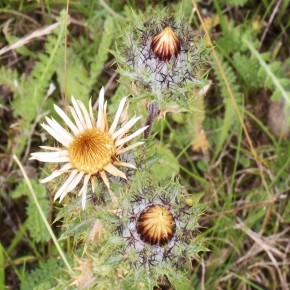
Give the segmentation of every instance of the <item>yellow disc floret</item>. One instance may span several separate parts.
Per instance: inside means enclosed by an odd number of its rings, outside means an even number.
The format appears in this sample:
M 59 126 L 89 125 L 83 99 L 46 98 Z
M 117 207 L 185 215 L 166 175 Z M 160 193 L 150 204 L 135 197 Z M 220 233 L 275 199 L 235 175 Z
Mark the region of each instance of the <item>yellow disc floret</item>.
M 104 169 L 104 167 L 110 163 L 115 153 L 115 149 L 114 142 L 111 136 L 107 132 L 102 132 L 95 128 L 91 129 L 88 129 L 80 133 L 75 138 L 68 148 L 69 154 L 70 162 L 77 170 L 82 171 L 89 174 L 94 174 Z

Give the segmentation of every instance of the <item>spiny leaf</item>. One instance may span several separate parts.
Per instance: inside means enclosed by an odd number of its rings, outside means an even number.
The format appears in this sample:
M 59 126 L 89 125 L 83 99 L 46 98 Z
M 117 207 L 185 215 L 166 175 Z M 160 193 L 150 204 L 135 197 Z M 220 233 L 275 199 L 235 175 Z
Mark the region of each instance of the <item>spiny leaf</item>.
M 151 171 L 152 175 L 156 177 L 156 180 L 164 180 L 171 177 L 176 175 L 179 171 L 179 165 L 175 157 L 171 151 L 160 143 L 156 143 L 151 149 L 152 150 L 151 152 L 153 153 L 158 152 L 159 156 L 160 156 L 158 162 L 151 167 Z M 163 168 L 161 172 L 160 170 L 160 163 L 163 164 Z

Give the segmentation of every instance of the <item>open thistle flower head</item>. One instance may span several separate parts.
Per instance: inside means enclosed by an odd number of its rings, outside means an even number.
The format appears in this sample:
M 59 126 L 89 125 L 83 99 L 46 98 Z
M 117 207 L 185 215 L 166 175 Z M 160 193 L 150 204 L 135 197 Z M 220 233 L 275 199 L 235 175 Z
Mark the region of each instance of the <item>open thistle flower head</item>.
M 48 182 L 63 174 L 67 174 L 67 178 L 61 187 L 56 192 L 54 199 L 62 200 L 68 193 L 82 184 L 78 194 L 82 196 L 82 207 L 85 208 L 86 199 L 89 183 L 94 191 L 96 181 L 99 176 L 108 189 L 113 201 L 116 202 L 116 198 L 110 189 L 109 180 L 106 173 L 126 179 L 126 175 L 117 167 L 136 168 L 132 163 L 119 161 L 118 156 L 144 143 L 142 142 L 136 142 L 126 147 L 127 143 L 142 133 L 148 127 L 142 127 L 133 133 L 129 134 L 130 129 L 141 117 L 134 117 L 128 121 L 128 115 L 125 109 L 126 102 L 126 97 L 121 100 L 113 122 L 109 125 L 107 118 L 107 102 L 104 102 L 104 89 L 102 88 L 99 95 L 98 115 L 96 120 L 93 114 L 92 105 L 90 100 L 89 111 L 82 102 L 72 97 L 72 106 L 69 107 L 72 119 L 60 108 L 56 105 L 54 105 L 55 110 L 70 130 L 67 130 L 52 118 L 46 118 L 47 124 L 42 124 L 43 128 L 60 143 L 59 147 L 40 146 L 47 151 L 32 153 L 30 158 L 43 162 L 50 162 L 64 164 L 60 169 L 53 171 L 51 175 L 40 181 L 44 183 Z M 120 119 L 124 122 L 119 126 Z
M 205 61 L 206 51 L 201 37 L 195 37 L 188 23 L 182 19 L 175 15 L 171 15 L 166 9 L 160 12 L 157 8 L 154 12 L 150 11 L 150 16 L 141 17 L 134 14 L 134 22 L 131 29 L 127 34 L 124 41 L 123 49 L 117 57 L 119 61 L 121 76 L 128 78 L 135 83 L 136 87 L 143 87 L 156 95 L 159 100 L 163 100 L 166 96 L 175 101 L 186 93 L 183 93 L 193 86 L 202 86 L 206 83 L 200 79 L 202 65 Z

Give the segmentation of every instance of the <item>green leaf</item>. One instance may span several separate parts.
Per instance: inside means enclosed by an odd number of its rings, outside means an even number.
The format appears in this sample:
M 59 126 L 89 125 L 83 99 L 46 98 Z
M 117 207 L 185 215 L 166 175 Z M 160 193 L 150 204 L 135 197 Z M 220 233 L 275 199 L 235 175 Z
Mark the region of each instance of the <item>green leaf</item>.
M 78 56 L 72 49 L 68 48 L 67 51 L 67 58 L 68 62 L 66 67 L 66 71 L 63 70 L 65 65 L 64 60 L 64 52 L 59 54 L 57 63 L 59 64 L 56 70 L 58 81 L 60 85 L 62 92 L 65 92 L 69 99 L 73 96 L 86 104 L 88 102 L 90 95 L 90 86 L 91 80 L 88 75 L 88 73 L 84 66 L 82 60 Z
M 157 143 L 151 147 L 153 148 L 150 148 L 150 152 L 147 154 L 154 153 L 159 155 L 158 162 L 152 165 L 151 170 L 150 169 L 152 176 L 154 176 L 156 180 L 161 181 L 167 179 L 169 179 L 178 174 L 179 170 L 179 164 L 175 157 L 171 151 L 171 150 L 165 147 L 160 143 L 155 142 Z
M 32 198 L 29 193 L 28 205 L 26 209 L 27 214 L 28 218 L 27 219 L 27 224 L 30 235 L 35 242 L 44 242 L 49 240 L 50 236 L 44 224 L 37 208 Z M 44 214 L 47 218 L 49 211 L 49 201 L 47 198 L 46 189 L 44 185 L 35 180 L 31 180 L 32 187 L 33 187 L 37 198 Z
M 97 54 L 94 61 L 91 64 L 90 70 L 91 86 L 95 83 L 99 76 L 103 68 L 104 64 L 107 60 L 108 59 L 109 49 L 115 36 L 115 31 L 113 18 L 108 17 L 105 22 L 104 26 L 104 30 L 103 34 Z
M 279 99 L 283 98 L 285 102 L 285 104 L 289 106 L 290 104 L 290 81 L 288 77 L 282 78 L 281 76 L 283 75 L 282 66 L 280 62 L 273 62 L 270 64 L 266 62 L 262 55 L 258 52 L 250 41 L 244 37 L 243 41 L 248 47 L 252 54 L 258 61 L 261 67 L 262 72 L 264 73 L 266 78 L 265 83 L 268 87 L 272 87 L 273 90 L 274 88 L 274 96 L 280 95 Z
M 68 229 L 64 231 L 59 239 L 60 240 L 66 239 L 66 238 L 70 237 L 74 237 L 74 238 L 76 242 L 79 237 L 80 239 L 85 236 L 84 232 L 87 233 L 92 227 L 92 225 L 95 220 L 96 219 L 91 218 L 90 219 L 86 219 L 82 220 L 78 219 L 77 222 L 73 222 L 73 223 Z
M 23 196 L 27 196 L 29 195 L 29 191 L 25 182 L 23 181 L 19 183 L 18 184 L 14 190 L 10 193 L 10 197 L 13 199 L 15 199 L 19 198 Z
M 226 23 L 225 28 L 221 37 L 216 40 L 216 44 L 219 52 L 224 56 L 229 56 L 234 53 L 239 52 L 243 52 L 247 51 L 247 47 L 241 40 L 242 36 L 246 35 L 250 36 L 254 34 L 252 30 L 251 29 L 250 30 L 248 25 L 244 24 L 242 25 L 234 26 L 234 22 L 225 18 Z
M 225 109 L 222 128 L 221 129 L 215 145 L 215 149 L 214 160 L 218 156 L 226 139 L 227 139 L 230 132 L 235 132 L 236 126 L 239 122 L 235 108 L 234 101 L 236 102 L 241 113 L 242 110 L 243 97 L 240 92 L 240 88 L 237 82 L 237 78 L 232 67 L 221 57 L 219 57 L 222 68 L 223 74 L 221 73 L 217 64 L 213 61 L 213 65 L 218 82 L 218 85 Z M 224 82 L 223 73 L 226 78 L 229 86 L 236 100 L 232 100 L 230 95 L 226 83 Z
M 21 38 L 19 38 L 15 36 L 10 33 L 9 25 L 11 21 L 9 20 L 8 22 L 4 24 L 3 33 L 5 36 L 6 41 L 11 45 L 18 41 Z M 20 55 L 34 57 L 34 54 L 25 46 L 23 45 L 15 49 L 17 53 L 22 54 Z
M 254 58 L 244 54 L 239 53 L 241 52 L 235 52 L 232 59 L 233 61 L 233 65 L 239 76 L 239 77 L 243 82 L 246 89 L 248 90 L 252 88 L 259 88 L 264 85 L 263 84 L 263 78 L 258 75 L 257 72 L 259 70 L 260 66 L 257 60 Z
M 54 73 L 59 64 L 55 61 L 59 60 L 57 56 L 60 52 L 63 41 L 66 21 L 65 23 L 64 11 L 62 12 L 60 21 L 61 25 L 55 30 L 53 34 L 49 35 L 45 47 L 45 51 L 39 55 L 38 59 L 29 77 L 23 85 L 24 90 L 12 103 L 12 107 L 14 111 L 14 115 L 19 116 L 20 126 L 23 132 L 19 137 L 16 152 L 19 155 L 22 151 L 30 134 L 29 133 L 31 123 L 38 115 L 42 113 L 47 97 L 46 93 Z
M 42 290 L 51 289 L 57 285 L 57 281 L 56 278 L 61 275 L 61 269 L 62 264 L 61 260 L 49 259 L 49 260 L 40 262 L 38 267 L 30 272 L 28 272 L 24 275 L 25 279 L 22 281 L 20 289 L 23 290 L 29 290 L 34 289 Z
M 3 66 L 1 66 L 0 69 L 0 85 L 3 85 L 7 87 L 13 92 L 17 94 L 19 94 L 23 91 L 22 84 L 22 80 L 19 76 L 16 70 L 9 69 Z

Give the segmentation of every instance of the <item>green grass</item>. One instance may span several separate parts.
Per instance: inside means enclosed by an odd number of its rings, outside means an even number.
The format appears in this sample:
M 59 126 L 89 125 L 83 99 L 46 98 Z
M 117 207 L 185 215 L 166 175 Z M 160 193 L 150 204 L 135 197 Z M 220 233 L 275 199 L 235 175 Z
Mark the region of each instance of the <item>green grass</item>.
M 145 164 L 155 163 L 152 168 L 156 180 L 175 177 L 183 187 L 183 194 L 190 194 L 192 203 L 200 203 L 204 208 L 197 237 L 203 240 L 204 251 L 192 263 L 188 276 L 191 289 L 287 289 L 290 280 L 289 229 L 290 118 L 289 109 L 290 92 L 289 21 L 287 6 L 290 1 L 269 1 L 215 0 L 208 5 L 203 1 L 197 4 L 203 18 L 217 16 L 219 20 L 213 27 L 206 26 L 212 42 L 212 47 L 207 38 L 203 38 L 210 52 L 209 61 L 205 66 L 211 85 L 207 94 L 188 104 L 188 112 L 166 114 L 164 118 L 155 119 L 146 148 L 136 160 L 147 154 L 152 155 Z M 48 35 L 37 37 L 25 45 L 1 54 L 0 65 L 0 214 L 1 218 L 0 251 L 0 289 L 51 289 L 64 289 L 78 278 L 85 278 L 84 267 L 76 271 L 79 258 L 85 258 L 92 246 L 88 241 L 93 211 L 82 213 L 75 211 L 77 199 L 64 206 L 53 203 L 53 192 L 58 185 L 40 185 L 37 180 L 43 178 L 52 169 L 39 163 L 28 161 L 29 153 L 37 151 L 45 138 L 44 130 L 40 126 L 48 112 L 56 118 L 53 104 L 63 107 L 72 94 L 86 103 L 91 96 L 94 104 L 101 86 L 106 86 L 110 112 L 114 112 L 121 97 L 139 92 L 133 85 L 119 81 L 113 51 L 118 50 L 129 22 L 129 11 L 145 11 L 153 7 L 150 1 L 87 1 L 68 1 L 70 11 L 66 11 L 66 1 L 2 1 L 0 11 L 6 32 L 0 35 L 1 48 L 45 26 L 59 21 L 60 26 Z M 200 19 L 194 11 L 194 1 L 170 1 L 169 10 L 182 14 L 189 21 L 195 33 L 204 35 Z M 144 93 L 130 100 L 132 107 L 145 123 L 147 115 L 144 99 L 149 96 Z M 117 285 L 116 273 L 110 272 L 112 276 L 103 278 L 102 282 L 110 280 Z M 274 121 L 278 127 L 286 126 L 286 131 L 276 132 L 271 125 Z M 273 113 L 273 103 L 280 103 L 282 110 Z M 51 94 L 47 94 L 51 82 L 56 86 Z M 110 214 L 102 213 L 105 220 L 112 222 Z M 29 180 L 23 183 L 22 167 Z M 202 129 L 206 134 L 206 142 L 201 142 Z M 22 165 L 18 166 L 13 157 L 14 153 Z M 158 1 L 163 8 L 168 1 Z M 192 150 L 200 140 L 199 150 Z M 33 189 L 28 189 L 27 184 L 32 184 Z M 161 166 L 167 162 L 166 170 Z

